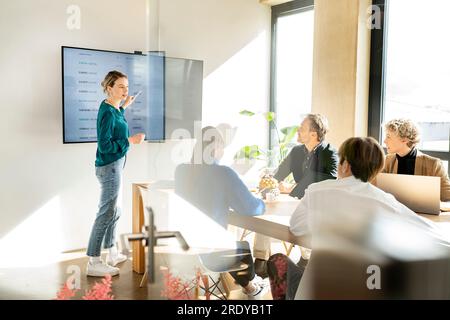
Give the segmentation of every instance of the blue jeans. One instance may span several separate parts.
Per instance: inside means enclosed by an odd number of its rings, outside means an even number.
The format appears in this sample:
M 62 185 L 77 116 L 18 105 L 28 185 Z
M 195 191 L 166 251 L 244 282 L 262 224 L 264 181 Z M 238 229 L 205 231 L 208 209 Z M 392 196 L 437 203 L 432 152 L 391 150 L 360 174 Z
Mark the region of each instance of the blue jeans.
M 121 208 L 116 205 L 121 187 L 123 170 L 125 165 L 126 157 L 124 157 L 116 161 L 107 165 L 95 168 L 96 175 L 101 187 L 101 192 L 98 212 L 91 232 L 87 251 L 87 255 L 93 257 L 99 257 L 101 254 L 102 241 L 105 249 L 115 246 L 115 233 L 116 225 L 121 214 Z

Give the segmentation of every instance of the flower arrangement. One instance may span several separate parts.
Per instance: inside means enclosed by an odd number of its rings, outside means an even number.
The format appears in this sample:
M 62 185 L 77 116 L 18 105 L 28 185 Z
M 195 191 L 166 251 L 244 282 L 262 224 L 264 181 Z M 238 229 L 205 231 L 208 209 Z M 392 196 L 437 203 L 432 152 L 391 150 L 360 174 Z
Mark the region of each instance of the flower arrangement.
M 56 300 L 70 300 L 70 298 L 74 297 L 77 290 L 73 289 L 70 289 L 67 284 L 66 282 L 61 289 L 57 292 Z
M 115 298 L 114 297 L 111 293 L 112 289 L 111 288 L 112 282 L 111 277 L 110 275 L 106 275 L 104 279 L 103 278 L 101 283 L 95 283 L 92 289 L 87 291 L 85 295 L 81 298 L 84 300 L 112 300 Z
M 203 274 L 198 268 L 196 271 L 196 275 L 194 279 L 186 281 L 182 279 L 178 276 L 173 275 L 168 268 L 161 268 L 163 273 L 164 281 L 164 288 L 161 292 L 161 296 L 166 298 L 170 300 L 191 300 L 199 298 L 199 294 L 200 288 L 205 289 L 205 299 L 210 301 L 211 294 L 209 290 L 209 283 L 208 276 Z M 203 287 L 201 287 L 201 283 L 203 283 Z
M 169 299 L 170 300 L 191 300 L 192 296 L 190 292 L 191 290 L 191 282 L 187 281 L 183 281 L 180 277 L 175 276 L 167 269 L 163 269 L 164 283 L 164 288 L 161 292 L 161 296 Z
M 113 300 L 115 296 L 111 295 L 112 289 L 111 290 L 112 280 L 110 275 L 106 275 L 99 284 L 97 281 L 93 286 L 91 290 L 87 290 L 85 294 L 82 298 L 84 300 Z M 75 295 L 78 290 L 69 288 L 68 284 L 66 282 L 62 287 L 57 293 L 56 300 L 70 300 Z
M 242 161 L 249 162 L 253 166 L 257 160 L 261 161 L 265 161 L 265 165 L 259 169 L 260 175 L 259 187 L 258 189 L 263 199 L 270 201 L 274 200 L 279 196 L 280 192 L 278 188 L 278 182 L 274 177 L 276 169 L 288 155 L 291 150 L 296 144 L 294 139 L 298 129 L 298 125 L 283 128 L 279 130 L 276 123 L 276 114 L 273 112 L 260 112 L 256 113 L 248 110 L 241 110 L 240 115 L 248 117 L 252 117 L 258 119 L 262 118 L 269 123 L 270 128 L 271 126 L 270 134 L 274 139 L 274 144 L 270 149 L 266 149 L 257 145 L 247 145 L 238 150 L 234 157 L 234 161 Z M 293 175 L 291 174 L 284 180 L 288 183 L 294 183 Z

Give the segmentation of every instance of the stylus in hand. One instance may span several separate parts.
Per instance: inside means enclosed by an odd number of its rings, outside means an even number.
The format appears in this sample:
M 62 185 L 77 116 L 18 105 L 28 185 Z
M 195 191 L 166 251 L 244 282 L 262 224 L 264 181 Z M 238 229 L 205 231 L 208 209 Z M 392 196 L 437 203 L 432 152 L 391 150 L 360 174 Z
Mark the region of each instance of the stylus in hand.
M 143 91 L 139 91 L 133 96 L 134 100 L 137 99 L 137 98 L 142 92 Z
M 136 99 L 142 92 L 143 91 L 141 91 L 137 92 L 134 96 L 127 96 L 122 106 L 122 108 L 126 108 L 133 103 Z

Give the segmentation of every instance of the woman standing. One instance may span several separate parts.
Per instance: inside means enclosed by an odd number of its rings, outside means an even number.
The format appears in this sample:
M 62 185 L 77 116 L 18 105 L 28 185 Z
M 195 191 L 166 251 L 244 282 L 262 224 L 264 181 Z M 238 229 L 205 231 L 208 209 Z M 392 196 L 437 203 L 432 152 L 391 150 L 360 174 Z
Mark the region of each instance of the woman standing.
M 98 112 L 97 123 L 97 138 L 98 142 L 95 165 L 96 174 L 101 186 L 99 209 L 90 236 L 87 253 L 90 258 L 87 267 L 87 275 L 103 277 L 108 274 L 112 276 L 119 274 L 119 269 L 114 266 L 127 260 L 126 256 L 119 253 L 115 244 L 115 230 L 117 222 L 121 214 L 121 209 L 117 206 L 117 202 L 121 186 L 122 176 L 126 160 L 126 155 L 130 144 L 141 144 L 146 135 L 140 133 L 129 137 L 128 125 L 124 115 L 125 109 L 134 102 L 134 96 L 128 96 L 128 80 L 126 75 L 116 71 L 110 71 L 102 82 L 103 91 L 107 94 L 107 98 L 101 104 Z M 105 249 L 110 249 L 106 263 L 101 260 L 101 251 L 102 241 Z M 124 100 L 123 106 L 119 104 Z

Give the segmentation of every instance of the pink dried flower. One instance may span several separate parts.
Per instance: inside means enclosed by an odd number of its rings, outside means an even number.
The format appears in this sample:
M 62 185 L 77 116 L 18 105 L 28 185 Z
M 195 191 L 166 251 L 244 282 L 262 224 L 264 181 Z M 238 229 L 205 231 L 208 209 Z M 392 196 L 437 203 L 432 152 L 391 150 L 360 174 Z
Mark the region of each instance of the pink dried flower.
M 112 282 L 111 278 L 112 279 L 111 275 L 106 275 L 104 279 L 103 278 L 101 283 L 95 283 L 92 289 L 87 291 L 85 295 L 81 298 L 84 300 L 112 300 L 115 298 L 114 297 L 111 293 L 112 289 L 111 288 Z
M 183 282 L 180 277 L 176 277 L 171 274 L 168 269 L 163 270 L 164 276 L 164 288 L 161 292 L 161 296 L 169 299 L 170 300 L 178 300 L 191 299 L 189 292 L 190 288 L 189 287 L 189 282 Z
M 56 301 L 57 300 L 68 300 L 73 297 L 74 297 L 77 290 L 75 289 L 70 289 L 67 284 L 68 283 L 64 283 L 64 284 L 61 288 L 57 293 Z

